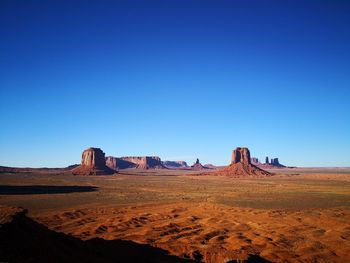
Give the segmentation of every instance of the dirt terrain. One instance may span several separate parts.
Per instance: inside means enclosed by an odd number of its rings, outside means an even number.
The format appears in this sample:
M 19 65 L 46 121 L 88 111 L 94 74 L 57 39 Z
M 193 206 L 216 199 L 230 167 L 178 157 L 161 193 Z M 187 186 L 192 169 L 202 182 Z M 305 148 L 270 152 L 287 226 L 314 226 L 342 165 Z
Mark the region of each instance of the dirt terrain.
M 0 205 L 21 206 L 29 210 L 29 217 L 52 230 L 76 237 L 86 241 L 96 238 L 107 240 L 126 240 L 162 249 L 179 258 L 208 262 L 226 262 L 239 259 L 246 260 L 252 255 L 257 255 L 256 262 L 350 262 L 350 169 L 281 169 L 271 170 L 275 175 L 264 178 L 252 178 L 242 179 L 213 176 L 200 176 L 200 172 L 173 170 L 123 170 L 118 175 L 104 176 L 39 175 L 29 173 L 0 175 Z

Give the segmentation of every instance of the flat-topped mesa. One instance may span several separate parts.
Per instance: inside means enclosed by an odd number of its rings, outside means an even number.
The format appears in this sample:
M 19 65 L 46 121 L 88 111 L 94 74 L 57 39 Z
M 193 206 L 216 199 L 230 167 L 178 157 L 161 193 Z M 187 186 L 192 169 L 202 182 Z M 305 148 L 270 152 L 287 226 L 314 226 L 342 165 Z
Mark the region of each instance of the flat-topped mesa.
M 98 148 L 91 147 L 83 151 L 82 156 L 81 165 L 80 165 L 72 170 L 73 175 L 74 174 L 81 175 L 104 175 L 111 174 L 115 173 L 115 171 L 106 166 L 105 154 L 102 150 Z
M 106 158 L 105 156 L 106 166 L 107 166 L 112 169 L 116 171 L 119 169 L 118 164 L 118 158 L 111 156 L 107 156 Z
M 160 158 L 161 157 L 155 156 L 135 156 L 117 157 L 109 156 L 105 158 L 106 160 L 106 165 L 110 168 L 114 170 L 125 169 L 135 168 L 138 169 L 164 169 L 166 168 Z
M 177 168 L 187 168 L 188 166 L 188 164 L 184 161 L 162 161 L 163 165 L 167 167 L 172 169 Z
M 136 168 L 137 164 L 127 161 L 124 160 L 120 158 L 111 156 L 108 156 L 104 159 L 106 159 L 106 165 L 110 168 L 116 171 L 123 169 Z
M 232 158 L 231 164 L 240 163 L 246 164 L 247 165 L 251 164 L 251 160 L 250 153 L 249 149 L 245 147 L 237 147 L 234 151 L 233 149 Z
M 134 164 L 134 168 L 141 169 L 162 169 L 166 168 L 163 164 L 160 157 L 156 156 L 128 156 L 126 157 L 120 157 L 119 160 L 130 163 L 132 163 Z

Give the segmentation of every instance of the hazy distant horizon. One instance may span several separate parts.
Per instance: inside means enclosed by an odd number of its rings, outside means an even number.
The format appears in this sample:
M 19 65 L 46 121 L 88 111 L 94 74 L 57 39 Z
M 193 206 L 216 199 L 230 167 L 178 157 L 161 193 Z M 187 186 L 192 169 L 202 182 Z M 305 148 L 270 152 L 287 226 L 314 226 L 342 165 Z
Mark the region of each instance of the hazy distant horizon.
M 82 151 L 91 146 L 101 148 L 107 156 L 156 155 L 164 160 L 184 160 L 190 165 L 198 158 L 204 164 L 226 165 L 230 163 L 231 153 L 236 146 L 247 146 L 252 155 L 264 161 L 265 156 L 278 157 L 283 165 L 305 167 L 350 167 L 350 1 L 214 1 L 114 1 L 4 1 L 0 2 L 0 31 L 2 38 L 0 42 L 0 165 L 16 167 L 63 167 L 80 162 Z M 185 157 L 173 159 L 167 157 Z

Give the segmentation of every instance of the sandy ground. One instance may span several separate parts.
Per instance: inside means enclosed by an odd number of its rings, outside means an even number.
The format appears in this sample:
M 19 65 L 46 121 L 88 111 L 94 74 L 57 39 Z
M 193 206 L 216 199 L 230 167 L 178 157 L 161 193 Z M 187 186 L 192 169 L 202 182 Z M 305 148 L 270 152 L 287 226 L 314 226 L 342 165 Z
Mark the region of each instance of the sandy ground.
M 319 170 L 313 169 L 278 169 L 273 177 L 262 179 L 237 179 L 208 176 L 202 177 L 195 174 L 182 171 L 126 171 L 121 175 L 110 177 L 84 177 L 32 175 L 0 175 L 0 185 L 33 185 L 45 187 L 49 185 L 64 186 L 82 186 L 97 187 L 96 191 L 77 192 L 73 192 L 38 194 L 1 194 L 0 188 L 0 205 L 22 206 L 29 209 L 29 215 L 53 230 L 70 234 L 85 240 L 98 237 L 108 240 L 121 239 L 147 244 L 164 249 L 177 256 L 211 262 L 226 262 L 233 259 L 244 259 L 249 254 L 258 254 L 265 259 L 274 262 L 350 262 L 350 169 L 331 169 Z
M 244 259 L 247 254 L 259 254 L 264 258 L 273 262 L 350 262 L 350 208 L 318 209 L 308 209 L 301 211 L 269 210 L 231 207 L 226 205 L 203 203 L 175 203 L 166 205 L 146 205 L 118 208 L 102 208 L 75 210 L 67 212 L 50 214 L 37 218 L 54 230 L 68 233 L 83 239 L 89 239 L 95 237 L 101 237 L 108 240 L 123 239 L 149 244 L 169 251 L 173 254 L 182 257 L 194 257 L 200 255 L 205 262 L 220 262 L 240 258 Z

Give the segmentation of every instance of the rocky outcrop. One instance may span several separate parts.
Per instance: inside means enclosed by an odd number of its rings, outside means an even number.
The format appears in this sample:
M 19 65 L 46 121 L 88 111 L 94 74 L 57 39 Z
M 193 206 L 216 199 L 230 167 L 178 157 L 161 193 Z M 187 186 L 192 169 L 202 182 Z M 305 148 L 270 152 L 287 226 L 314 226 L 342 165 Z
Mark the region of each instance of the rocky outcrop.
M 137 167 L 137 164 L 129 161 L 124 160 L 120 158 L 111 156 L 107 156 L 109 157 L 106 157 L 106 165 L 110 168 L 117 171 L 120 169 L 124 169 L 135 168 Z
M 118 158 L 111 156 L 107 156 L 105 159 L 106 163 L 106 167 L 107 166 L 112 169 L 116 171 L 120 170 L 119 169 L 118 166 Z
M 134 168 L 141 169 L 161 169 L 165 168 L 161 161 L 160 157 L 156 156 L 145 156 L 141 157 L 137 156 L 130 156 L 128 157 L 121 157 L 120 159 L 125 161 L 128 162 L 133 163 L 137 166 Z
M 184 161 L 163 161 L 163 165 L 167 167 L 167 168 L 174 169 L 183 168 L 187 168 L 188 166 L 188 164 Z
M 246 165 L 247 165 L 251 164 L 250 151 L 249 152 L 248 148 L 242 147 L 244 148 L 238 147 L 234 150 L 233 149 L 232 158 L 231 164 L 242 163 Z
M 106 166 L 105 154 L 101 149 L 92 147 L 83 151 L 82 156 L 81 165 L 80 165 L 72 170 L 72 173 L 76 175 L 106 175 L 115 173 L 115 171 Z
M 144 169 L 162 169 L 166 168 L 163 164 L 160 157 L 156 156 L 126 156 L 128 157 L 123 157 L 117 158 L 118 166 L 121 169 L 129 168 Z
M 271 160 L 270 164 L 274 166 L 281 166 L 280 162 L 279 164 L 279 159 L 277 158 L 271 158 Z
M 137 156 L 117 157 L 110 156 L 106 157 L 106 165 L 110 168 L 116 171 L 120 169 L 128 169 L 132 168 L 141 169 L 164 169 L 166 168 L 160 158 L 161 157 L 155 156 Z
M 97 167 L 106 165 L 105 164 L 105 154 L 101 149 L 97 148 L 92 148 L 92 147 L 88 149 L 84 151 L 83 150 L 82 156 L 81 165 Z
M 260 163 L 258 158 L 255 157 L 251 157 L 251 163 L 255 165 Z
M 260 163 L 259 161 L 255 162 L 253 162 L 253 164 L 261 168 L 265 169 L 282 168 L 287 167 L 279 163 L 279 159 L 277 158 L 269 158 L 268 155 L 265 159 L 265 163 Z M 255 159 L 259 160 L 256 158 L 252 158 L 252 160 Z
M 195 163 L 191 166 L 191 169 L 196 170 L 201 170 L 208 169 L 208 168 L 203 166 L 200 162 L 198 158 L 197 158 Z
M 215 175 L 220 175 L 234 177 L 240 177 L 253 176 L 257 177 L 266 176 L 272 175 L 270 173 L 266 171 L 261 169 L 253 164 L 252 165 L 249 148 L 244 147 L 238 147 L 234 150 L 233 151 L 232 156 L 232 160 L 230 165 L 216 172 L 210 174 Z

